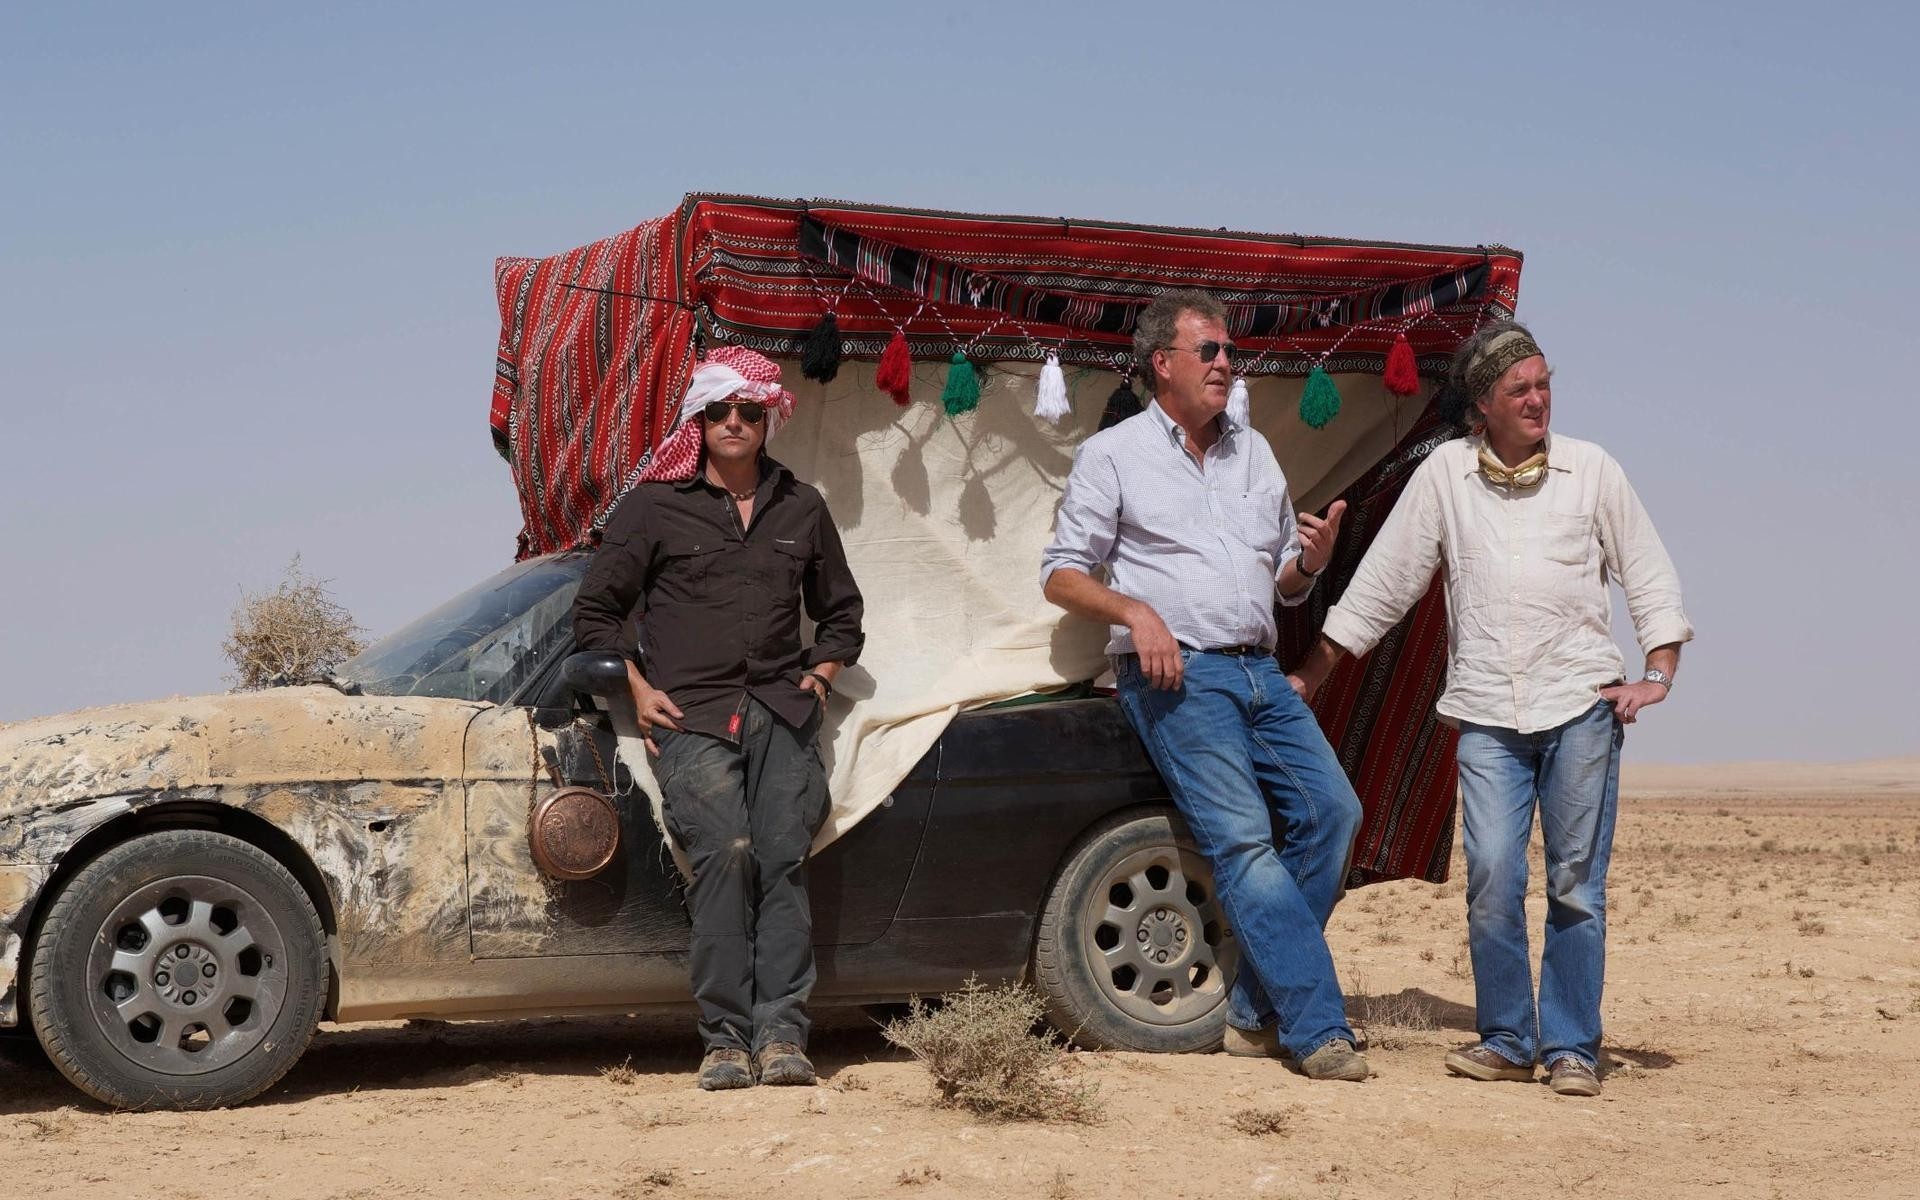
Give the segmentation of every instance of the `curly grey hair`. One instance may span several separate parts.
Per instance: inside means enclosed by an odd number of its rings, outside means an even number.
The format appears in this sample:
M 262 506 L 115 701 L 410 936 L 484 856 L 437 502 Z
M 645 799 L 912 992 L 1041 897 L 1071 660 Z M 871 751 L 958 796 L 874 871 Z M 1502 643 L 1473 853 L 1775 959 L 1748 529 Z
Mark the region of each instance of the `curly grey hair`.
M 1159 294 L 1140 314 L 1136 322 L 1133 345 L 1133 366 L 1135 374 L 1143 379 L 1150 395 L 1158 391 L 1152 363 L 1154 353 L 1172 346 L 1176 337 L 1176 324 L 1182 314 L 1190 312 L 1225 324 L 1226 312 L 1220 301 L 1210 293 L 1199 289 L 1176 289 Z

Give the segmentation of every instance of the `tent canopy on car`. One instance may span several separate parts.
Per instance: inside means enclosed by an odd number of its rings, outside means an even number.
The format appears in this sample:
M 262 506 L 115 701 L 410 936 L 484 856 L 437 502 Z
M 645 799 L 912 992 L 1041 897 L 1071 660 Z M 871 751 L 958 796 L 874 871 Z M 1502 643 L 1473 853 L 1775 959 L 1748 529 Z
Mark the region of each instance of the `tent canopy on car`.
M 1249 385 L 1251 422 L 1273 443 L 1298 507 L 1318 512 L 1337 497 L 1349 504 L 1337 555 L 1308 605 L 1280 610 L 1282 664 L 1302 656 L 1415 465 L 1453 431 L 1436 413 L 1432 392 L 1453 350 L 1479 323 L 1513 314 L 1522 256 L 1501 246 L 1450 247 L 694 194 L 674 213 L 557 256 L 498 260 L 496 282 L 502 320 L 491 414 L 493 441 L 510 464 L 522 508 L 521 557 L 588 545 L 666 433 L 697 358 L 716 343 L 743 344 L 779 359 L 800 404 L 769 450 L 826 495 L 867 602 L 868 645 L 859 667 L 843 676 L 824 738 L 835 802 L 824 843 L 879 805 L 960 710 L 1091 680 L 1103 674 L 1106 630 L 1062 613 L 1041 598 L 1038 565 L 1076 445 L 1137 400 L 1114 395 L 1127 376 L 1134 319 L 1152 297 L 1172 287 L 1204 287 L 1223 302 Z M 1432 714 L 1446 665 L 1439 578 L 1426 598 L 1370 656 L 1342 663 L 1315 706 L 1366 807 L 1352 879 L 1444 878 L 1451 844 L 1455 737 Z M 1057 425 L 1033 415 L 1038 378 L 1050 354 L 1064 367 L 1071 410 Z M 876 364 L 897 340 L 911 358 L 910 383 L 889 393 L 876 384 Z M 1421 379 L 1410 395 L 1385 387 L 1382 373 L 1402 338 Z M 800 358 L 811 336 L 844 359 L 829 379 L 802 379 Z M 978 406 L 941 402 L 950 371 L 979 370 Z M 1341 399 L 1331 421 L 1320 389 L 1330 380 Z

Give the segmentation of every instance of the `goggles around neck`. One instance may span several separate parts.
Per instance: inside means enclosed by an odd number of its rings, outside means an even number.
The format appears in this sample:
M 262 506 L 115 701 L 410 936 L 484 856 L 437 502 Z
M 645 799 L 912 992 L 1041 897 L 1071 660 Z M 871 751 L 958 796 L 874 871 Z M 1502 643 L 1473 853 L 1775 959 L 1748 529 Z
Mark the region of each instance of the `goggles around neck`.
M 1478 468 L 1490 483 L 1512 490 L 1524 490 L 1539 486 L 1545 478 L 1548 470 L 1548 457 L 1544 451 L 1536 453 L 1513 467 L 1508 467 L 1499 460 L 1485 444 L 1478 450 Z

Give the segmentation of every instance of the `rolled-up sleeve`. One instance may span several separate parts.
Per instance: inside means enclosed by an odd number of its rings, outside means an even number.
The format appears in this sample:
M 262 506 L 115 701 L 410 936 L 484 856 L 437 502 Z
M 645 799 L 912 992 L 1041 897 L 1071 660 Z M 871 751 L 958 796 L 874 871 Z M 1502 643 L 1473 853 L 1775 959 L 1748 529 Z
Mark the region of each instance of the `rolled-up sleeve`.
M 1622 587 L 1642 652 L 1662 646 L 1690 641 L 1695 634 L 1682 606 L 1680 584 L 1673 564 L 1647 512 L 1616 461 L 1610 455 L 1604 458 L 1598 513 L 1599 536 L 1608 571 Z
M 847 667 L 855 664 L 864 645 L 863 621 L 864 603 L 845 555 L 844 548 L 826 504 L 820 503 L 815 534 L 815 551 L 803 578 L 803 600 L 807 616 L 815 622 L 814 643 L 804 656 L 807 667 L 833 661 Z
M 628 623 L 642 597 L 650 549 L 644 530 L 643 502 L 632 494 L 615 510 L 574 601 L 572 616 L 576 649 L 584 651 L 611 651 L 638 663 L 638 647 L 627 635 Z
M 1419 467 L 1388 516 L 1338 603 L 1329 612 L 1322 629 L 1324 636 L 1356 657 L 1369 652 L 1418 602 L 1430 586 L 1442 555 L 1440 510 L 1436 458 L 1431 456 Z
M 1066 566 L 1094 576 L 1111 560 L 1120 516 L 1118 477 L 1112 460 L 1096 447 L 1083 446 L 1070 472 L 1057 515 L 1053 540 L 1043 554 L 1039 581 L 1044 588 L 1054 571 Z

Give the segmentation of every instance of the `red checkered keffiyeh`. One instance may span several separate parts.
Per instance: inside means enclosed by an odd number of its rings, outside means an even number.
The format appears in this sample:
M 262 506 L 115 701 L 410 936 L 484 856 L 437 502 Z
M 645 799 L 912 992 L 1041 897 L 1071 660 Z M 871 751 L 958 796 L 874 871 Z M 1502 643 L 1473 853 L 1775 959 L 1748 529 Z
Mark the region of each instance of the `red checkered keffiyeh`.
M 782 421 L 792 414 L 796 397 L 781 386 L 781 370 L 777 363 L 750 349 L 731 345 L 718 348 L 695 371 L 676 418 L 676 426 L 656 450 L 638 482 L 687 480 L 693 477 L 698 468 L 704 436 L 704 422 L 696 417 L 708 402 L 742 397 L 757 400 L 767 408 L 767 436 L 770 440 Z

